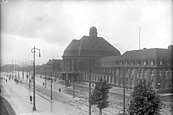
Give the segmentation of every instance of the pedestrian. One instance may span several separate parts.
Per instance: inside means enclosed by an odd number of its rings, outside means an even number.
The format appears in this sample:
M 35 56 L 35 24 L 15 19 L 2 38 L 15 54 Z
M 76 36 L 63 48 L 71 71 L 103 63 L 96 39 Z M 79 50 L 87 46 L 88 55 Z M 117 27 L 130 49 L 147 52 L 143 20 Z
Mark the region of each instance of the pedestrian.
M 32 96 L 30 96 L 30 102 L 32 105 Z
M 44 83 L 43 81 L 43 85 L 44 87 Z
M 59 92 L 61 92 L 61 88 L 59 88 Z

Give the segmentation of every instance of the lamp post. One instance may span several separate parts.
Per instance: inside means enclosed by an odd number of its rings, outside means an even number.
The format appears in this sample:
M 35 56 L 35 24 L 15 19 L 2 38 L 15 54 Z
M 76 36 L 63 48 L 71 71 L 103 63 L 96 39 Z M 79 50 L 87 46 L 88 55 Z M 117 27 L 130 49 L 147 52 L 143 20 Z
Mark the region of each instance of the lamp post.
M 31 49 L 31 51 L 34 55 L 33 68 L 33 110 L 36 110 L 35 101 L 35 55 L 37 49 L 39 52 L 39 57 L 41 57 L 40 53 L 40 49 L 35 48 L 35 45 L 34 48 Z

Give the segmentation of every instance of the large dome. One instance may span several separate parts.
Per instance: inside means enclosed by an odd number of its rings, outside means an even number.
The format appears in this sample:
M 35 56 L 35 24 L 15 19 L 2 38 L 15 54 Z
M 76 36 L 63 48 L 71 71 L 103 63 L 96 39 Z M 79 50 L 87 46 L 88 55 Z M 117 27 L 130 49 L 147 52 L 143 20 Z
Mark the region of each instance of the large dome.
M 103 38 L 101 37 L 97 37 L 97 29 L 95 27 L 91 27 L 90 29 L 89 36 L 84 36 L 79 40 L 73 40 L 68 46 L 65 50 L 63 56 L 96 56 L 100 57 L 107 56 L 115 56 L 120 55 L 120 52 L 114 47 Z
M 78 40 L 72 40 L 70 44 L 68 46 L 64 51 L 63 57 L 64 56 L 78 56 L 78 50 L 80 41 Z

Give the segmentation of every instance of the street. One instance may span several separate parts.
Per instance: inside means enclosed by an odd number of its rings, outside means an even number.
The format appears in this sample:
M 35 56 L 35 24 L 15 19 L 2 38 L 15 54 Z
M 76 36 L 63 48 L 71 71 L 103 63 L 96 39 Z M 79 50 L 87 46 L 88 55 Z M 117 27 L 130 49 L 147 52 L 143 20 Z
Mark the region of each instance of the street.
M 16 112 L 17 114 L 30 113 L 37 113 L 40 115 L 47 115 L 51 114 L 52 115 L 57 113 L 63 115 L 88 115 L 88 88 L 87 83 L 75 83 L 75 98 L 73 98 L 73 88 L 71 87 L 65 87 L 62 82 L 62 81 L 58 80 L 53 82 L 52 88 L 52 92 L 53 100 L 50 100 L 51 91 L 50 84 L 50 80 L 46 80 L 46 84 L 45 83 L 45 79 L 39 77 L 41 76 L 39 75 L 36 76 L 36 110 L 38 111 L 32 111 L 32 105 L 29 99 L 33 94 L 32 95 L 33 89 L 32 83 L 31 81 L 30 88 L 29 90 L 29 80 L 26 79 L 26 77 L 22 78 L 20 74 L 20 81 L 22 82 L 17 83 L 15 82 L 11 79 L 6 82 L 7 77 L 4 73 L 4 75 L 2 75 L 5 79 L 1 82 L 4 87 L 2 95 L 8 100 Z M 113 88 L 110 92 L 109 99 L 110 103 L 109 107 L 103 110 L 103 115 L 114 115 L 120 113 L 122 110 L 122 90 L 117 88 L 117 89 Z M 128 90 L 127 89 L 126 100 L 126 107 L 128 107 L 127 105 L 130 99 L 129 93 L 132 91 Z M 98 114 L 98 108 L 94 106 L 92 106 L 92 114 L 94 115 Z M 169 107 L 165 107 L 163 110 L 164 114 L 163 115 L 169 114 Z M 61 88 L 61 92 L 59 92 L 59 88 Z

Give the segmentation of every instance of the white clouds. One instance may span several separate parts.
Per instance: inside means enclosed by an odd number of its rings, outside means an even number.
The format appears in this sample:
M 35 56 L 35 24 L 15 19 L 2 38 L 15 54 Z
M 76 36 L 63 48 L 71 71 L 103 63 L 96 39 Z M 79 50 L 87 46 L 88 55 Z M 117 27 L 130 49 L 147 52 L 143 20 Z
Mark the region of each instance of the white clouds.
M 172 14 L 171 16 L 172 10 L 171 10 L 172 8 L 171 3 L 167 1 L 158 2 L 158 3 L 155 1 L 143 8 L 141 12 L 142 16 L 140 22 L 141 20 L 142 32 L 142 40 L 144 43 L 143 42 L 143 47 L 150 47 L 148 48 L 155 47 L 167 47 L 170 43 L 171 45 L 172 31 Z
M 35 45 L 35 47 L 40 49 L 41 51 L 41 57 L 39 60 L 37 57 L 38 51 L 36 55 L 37 61 L 37 63 L 40 64 L 45 63 L 48 59 L 53 58 L 61 57 L 63 52 L 62 51 L 64 50 L 64 46 L 59 46 L 55 44 L 49 44 L 43 39 L 35 38 L 34 42 L 33 39 L 29 38 L 24 38 L 20 36 L 14 35 L 4 34 L 1 37 L 6 39 L 2 39 L 2 63 L 11 63 L 11 59 L 16 60 L 17 63 L 22 64 L 27 61 L 29 61 L 33 60 L 33 53 L 32 55 L 31 50 Z
M 30 57 L 30 49 L 34 46 L 39 47 L 42 51 L 43 56 L 40 63 L 46 63 L 44 62 L 53 56 L 55 58 L 61 58 L 64 50 L 69 43 L 73 39 L 80 39 L 84 35 L 89 35 L 89 28 L 92 26 L 96 26 L 98 30 L 98 35 L 103 37 L 112 44 L 118 44 L 118 47 L 122 54 L 124 51 L 138 49 L 138 27 L 141 26 L 141 45 L 148 48 L 155 47 L 166 47 L 170 44 L 172 35 L 172 21 L 171 12 L 172 14 L 171 5 L 171 0 L 166 1 L 162 0 L 158 1 L 152 0 L 142 0 L 140 1 L 136 0 L 114 1 L 105 2 L 101 1 L 97 2 L 83 1 L 84 2 L 74 1 L 70 2 L 50 1 L 25 1 L 17 0 L 19 1 L 10 2 L 2 7 L 2 31 L 4 35 L 3 40 L 4 45 L 3 46 L 5 53 L 3 57 L 5 58 L 15 56 L 19 50 L 21 55 L 16 55 L 22 60 L 23 57 Z M 29 51 L 29 55 L 25 53 Z M 25 47 L 21 49 L 20 47 Z
M 37 37 L 44 38 L 46 41 L 51 42 L 60 42 L 62 39 L 72 37 L 73 33 L 71 29 L 69 17 L 64 14 L 63 8 L 61 3 L 59 2 L 38 2 L 40 1 L 33 2 L 29 1 L 31 2 L 23 2 L 9 6 L 5 6 L 3 7 L 4 11 L 3 16 L 3 26 L 2 30 L 4 33 L 15 34 L 24 37 L 29 37 L 33 38 Z M 10 12 L 6 13 L 6 9 L 10 10 L 8 11 Z M 16 7 L 17 4 L 20 7 Z

